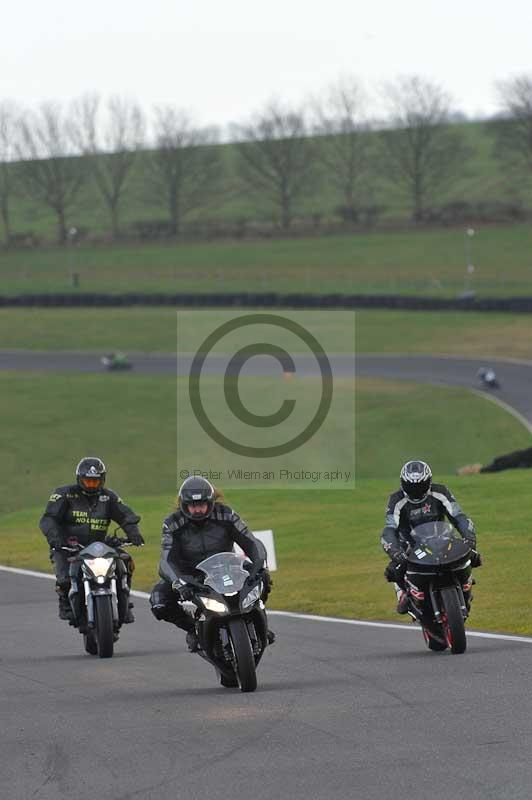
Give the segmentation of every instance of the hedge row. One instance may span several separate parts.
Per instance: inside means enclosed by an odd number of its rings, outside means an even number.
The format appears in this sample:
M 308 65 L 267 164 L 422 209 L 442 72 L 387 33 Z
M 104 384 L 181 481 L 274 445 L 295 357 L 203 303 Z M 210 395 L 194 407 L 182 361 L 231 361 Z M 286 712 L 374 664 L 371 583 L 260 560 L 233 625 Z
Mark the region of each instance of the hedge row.
M 244 308 L 248 307 L 309 309 L 328 308 L 360 309 L 364 308 L 418 310 L 502 311 L 532 313 L 532 297 L 488 298 L 442 298 L 398 295 L 314 294 L 240 293 L 172 294 L 148 294 L 134 293 L 114 295 L 109 294 L 85 293 L 81 294 L 28 294 L 17 296 L 0 296 L 0 307 L 121 307 L 144 306 L 168 306 L 192 308 L 220 307 L 225 308 Z

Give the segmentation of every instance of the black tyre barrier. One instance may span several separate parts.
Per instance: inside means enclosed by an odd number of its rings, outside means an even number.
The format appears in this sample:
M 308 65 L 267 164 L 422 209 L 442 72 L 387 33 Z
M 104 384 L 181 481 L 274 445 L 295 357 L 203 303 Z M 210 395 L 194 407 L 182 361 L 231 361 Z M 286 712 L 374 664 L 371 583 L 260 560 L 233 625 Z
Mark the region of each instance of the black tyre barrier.
M 164 294 L 160 293 L 148 294 L 133 293 L 115 294 L 86 293 L 50 294 L 30 294 L 15 296 L 0 296 L 0 307 L 103 307 L 162 306 L 190 308 L 243 308 L 250 307 L 308 309 L 332 308 L 351 309 L 371 308 L 376 309 L 464 311 L 532 313 L 532 297 L 484 298 L 444 298 L 397 295 L 301 294 L 249 293 Z

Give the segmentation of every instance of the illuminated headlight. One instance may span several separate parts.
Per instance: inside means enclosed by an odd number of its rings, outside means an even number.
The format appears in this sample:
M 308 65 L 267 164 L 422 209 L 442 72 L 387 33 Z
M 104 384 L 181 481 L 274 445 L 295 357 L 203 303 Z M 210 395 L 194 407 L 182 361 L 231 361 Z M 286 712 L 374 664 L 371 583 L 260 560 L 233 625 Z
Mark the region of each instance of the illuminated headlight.
M 109 572 L 114 563 L 114 559 L 110 558 L 99 557 L 92 559 L 86 559 L 83 563 L 91 572 L 95 578 L 105 578 Z
M 213 612 L 220 613 L 224 613 L 228 611 L 227 606 L 223 603 L 215 599 L 207 597 L 202 596 L 201 599 L 203 604 L 205 608 Z
M 256 585 L 246 596 L 241 602 L 242 608 L 246 608 L 254 603 L 259 599 L 260 595 L 260 584 Z

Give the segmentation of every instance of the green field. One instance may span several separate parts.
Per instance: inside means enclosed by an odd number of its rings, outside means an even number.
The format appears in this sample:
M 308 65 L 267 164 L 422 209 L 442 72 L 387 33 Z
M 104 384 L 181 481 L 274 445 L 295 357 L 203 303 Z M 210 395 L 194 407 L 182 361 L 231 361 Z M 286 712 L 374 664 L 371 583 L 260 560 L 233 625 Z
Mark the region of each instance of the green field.
M 120 245 L 80 245 L 76 247 L 33 250 L 0 251 L 0 275 L 3 294 L 11 295 L 32 293 L 69 292 L 79 293 L 88 292 L 119 293 L 130 292 L 274 292 L 422 294 L 452 298 L 471 285 L 465 281 L 465 230 L 459 228 L 289 239 L 186 244 Z M 478 230 L 472 242 L 472 260 L 476 267 L 471 286 L 482 296 L 508 296 L 532 294 L 532 227 L 523 224 L 510 226 L 486 226 Z M 79 274 L 79 289 L 71 287 L 72 272 Z
M 270 492 L 231 492 L 227 499 L 255 529 L 273 528 L 279 568 L 274 576 L 275 584 L 269 605 L 273 608 L 345 617 L 400 620 L 394 613 L 395 600 L 392 587 L 383 580 L 382 573 L 386 560 L 379 545 L 385 499 L 396 483 L 391 479 L 360 481 L 357 490 L 347 497 L 341 492 L 304 492 L 295 497 L 281 492 L 273 504 Z M 476 573 L 477 583 L 470 627 L 532 635 L 532 603 L 528 570 L 522 568 L 523 556 L 532 546 L 527 502 L 519 501 L 529 495 L 530 476 L 522 470 L 496 476 L 474 476 L 466 480 L 444 475 L 438 476 L 452 484 L 464 509 L 475 519 L 485 563 Z M 0 517 L 0 563 L 50 571 L 44 539 L 35 529 L 40 506 Z M 172 495 L 154 496 L 131 495 L 130 500 L 144 517 L 143 529 L 147 539 L 146 547 L 135 553 L 137 568 L 135 575 L 135 588 L 149 590 L 157 580 L 156 571 L 159 553 L 159 532 L 161 521 L 172 509 Z M 506 501 L 509 495 L 515 500 L 510 516 Z M 53 587 L 43 584 L 43 594 L 51 595 Z
M 295 312 L 271 309 L 271 313 L 294 314 L 316 334 L 327 352 L 351 352 L 353 348 L 352 328 L 354 318 L 356 351 L 362 353 L 438 353 L 464 356 L 532 358 L 532 326 L 528 315 L 462 312 L 410 312 L 386 310 L 335 311 L 331 310 Z M 254 309 L 191 311 L 162 308 L 106 309 L 26 309 L 0 308 L 0 349 L 69 350 L 108 352 L 113 350 L 155 352 L 192 351 L 199 335 L 208 325 L 213 330 L 225 321 L 239 314 L 254 313 Z M 179 342 L 177 336 L 179 318 Z
M 176 383 L 172 377 L 155 378 L 130 374 L 96 375 L 50 375 L 1 373 L 0 412 L 3 423 L 3 480 L 0 489 L 0 507 L 4 512 L 42 504 L 53 487 L 69 481 L 75 464 L 83 454 L 97 453 L 110 466 L 110 483 L 127 495 L 173 495 L 176 484 Z M 498 454 L 522 446 L 528 435 L 517 421 L 493 404 L 462 389 L 430 387 L 398 382 L 362 380 L 356 386 L 355 452 L 357 480 L 380 477 L 394 478 L 401 463 L 413 455 L 428 459 L 437 473 L 450 473 L 463 463 L 484 462 Z M 182 461 L 177 467 L 189 467 L 193 457 L 201 465 L 218 460 L 217 447 L 205 437 L 198 441 L 186 438 L 186 427 L 179 454 Z M 346 417 L 336 420 L 330 440 L 324 443 L 323 459 L 345 446 L 345 432 L 353 428 L 353 418 L 346 413 Z M 312 450 L 312 464 L 320 464 L 320 450 Z M 178 381 L 178 392 L 185 391 L 185 378 Z M 349 492 L 340 492 L 349 506 Z M 451 412 L 453 436 L 448 436 Z M 416 414 L 411 412 L 415 400 Z
M 529 477 L 525 472 L 457 479 L 451 473 L 463 461 L 483 461 L 501 451 L 520 446 L 526 434 L 516 421 L 491 403 L 460 389 L 438 389 L 385 381 L 360 381 L 357 386 L 356 446 L 357 484 L 355 491 L 327 491 L 320 488 L 290 492 L 261 489 L 239 490 L 223 484 L 227 497 L 255 529 L 273 527 L 280 565 L 271 607 L 310 612 L 377 619 L 393 617 L 393 595 L 381 577 L 385 560 L 378 543 L 385 498 L 397 485 L 397 470 L 404 459 L 414 455 L 429 459 L 439 480 L 449 480 L 467 511 L 476 519 L 487 566 L 480 573 L 472 625 L 479 627 L 531 633 L 528 581 L 519 571 L 523 546 L 529 546 L 528 503 L 519 499 L 528 497 Z M 132 375 L 1 375 L 0 411 L 4 425 L 4 475 L 0 505 L 0 563 L 48 569 L 46 545 L 37 529 L 38 518 L 51 489 L 70 480 L 76 460 L 86 452 L 98 453 L 109 463 L 109 482 L 142 514 L 147 546 L 137 557 L 136 587 L 148 589 L 156 578 L 160 526 L 163 517 L 172 509 L 175 492 L 175 384 L 171 378 L 156 379 Z M 511 580 L 512 592 L 507 603 L 506 582 Z M 508 514 L 507 493 L 512 496 L 512 514 Z M 453 424 L 453 437 L 448 436 L 450 411 Z M 418 412 L 411 414 L 414 396 Z

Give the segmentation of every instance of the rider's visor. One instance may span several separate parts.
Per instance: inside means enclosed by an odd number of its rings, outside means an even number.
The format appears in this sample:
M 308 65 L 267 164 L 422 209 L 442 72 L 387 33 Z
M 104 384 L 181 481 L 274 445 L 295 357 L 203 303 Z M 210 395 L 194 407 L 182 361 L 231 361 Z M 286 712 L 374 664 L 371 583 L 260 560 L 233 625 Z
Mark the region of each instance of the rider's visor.
M 102 478 L 90 478 L 84 477 L 80 480 L 82 487 L 90 490 L 94 490 L 99 489 L 102 485 Z

